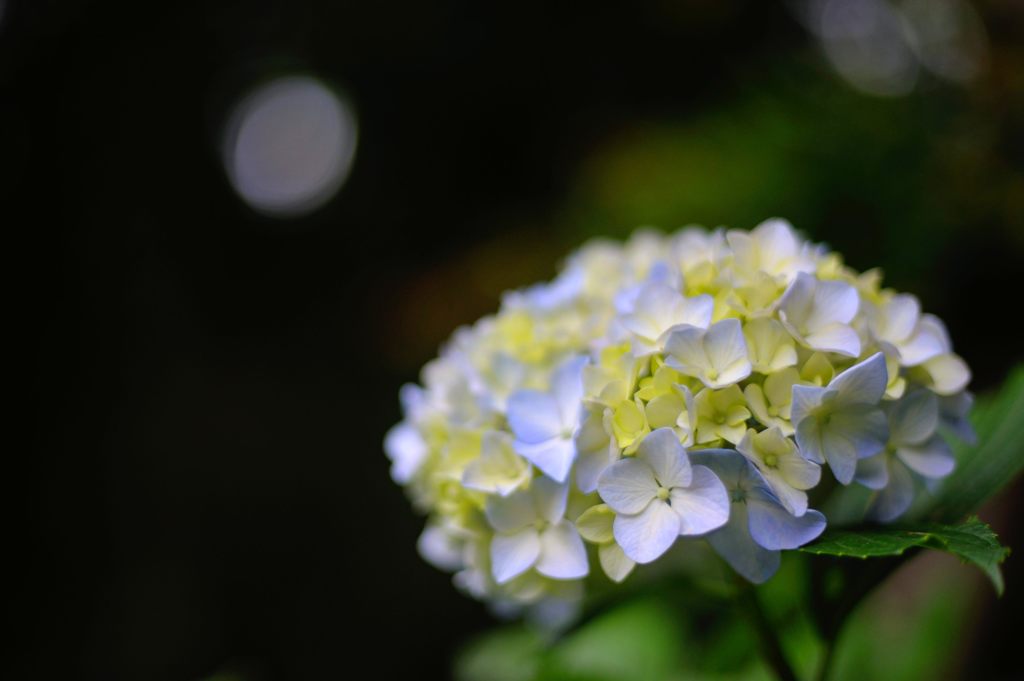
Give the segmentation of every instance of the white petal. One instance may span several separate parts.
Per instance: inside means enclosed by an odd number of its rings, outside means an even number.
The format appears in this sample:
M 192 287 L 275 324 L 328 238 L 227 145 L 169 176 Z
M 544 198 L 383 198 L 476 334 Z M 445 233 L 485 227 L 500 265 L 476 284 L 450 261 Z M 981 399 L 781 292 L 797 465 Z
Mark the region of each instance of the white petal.
M 718 372 L 723 374 L 729 371 L 731 375 L 729 382 L 737 382 L 750 374 L 751 368 L 747 355 L 746 343 L 742 330 L 742 326 L 738 319 L 726 319 L 709 326 L 703 341 L 707 357 L 712 367 Z M 723 375 L 721 382 L 727 380 Z
M 897 455 L 910 469 L 926 478 L 941 478 L 950 474 L 955 469 L 955 460 L 952 450 L 943 438 L 939 435 L 935 435 L 923 444 L 912 446 L 905 446 L 897 449 Z
M 894 403 L 889 412 L 890 436 L 893 442 L 899 445 L 909 445 L 918 444 L 929 438 L 937 430 L 939 419 L 939 411 L 938 400 L 933 392 L 922 388 L 913 392 Z
M 816 510 L 807 510 L 801 517 L 795 517 L 784 508 L 776 504 L 752 499 L 747 502 L 751 535 L 755 542 L 768 550 L 784 550 L 797 548 L 813 540 L 824 531 L 826 524 L 825 517 Z
M 662 487 L 684 487 L 689 485 L 692 478 L 691 467 L 684 448 L 681 444 L 675 432 L 670 428 L 659 428 L 648 435 L 642 442 L 637 452 L 637 458 L 646 462 L 654 473 L 656 479 Z
M 422 465 L 428 453 L 427 445 L 416 427 L 409 422 L 402 422 L 391 428 L 386 435 L 384 447 L 386 455 L 392 460 L 391 474 L 393 479 L 399 484 L 405 484 L 412 478 Z
M 550 526 L 540 534 L 540 554 L 535 567 L 538 572 L 554 579 L 574 579 L 584 577 L 588 572 L 588 565 L 585 547 L 575 527 L 566 519 Z
M 533 524 L 538 518 L 533 499 L 532 492 L 528 490 L 521 490 L 506 497 L 494 496 L 488 497 L 485 512 L 486 517 L 489 523 L 497 532 L 506 533 L 514 533 Z
M 888 301 L 882 312 L 885 316 L 882 339 L 898 345 L 903 341 L 910 339 L 918 325 L 921 310 L 919 302 L 915 296 L 908 294 L 896 294 Z
M 580 454 L 577 459 L 575 471 L 576 475 L 576 483 L 582 493 L 588 494 L 593 492 L 597 489 L 599 477 L 609 465 L 619 458 L 619 450 L 610 439 L 603 447 L 598 447 Z
M 561 435 L 562 423 L 557 401 L 549 394 L 533 390 L 521 390 L 511 394 L 508 400 L 507 415 L 508 423 L 517 440 L 527 444 L 537 444 Z
M 492 566 L 492 574 L 497 584 L 503 584 L 531 568 L 536 562 L 541 550 L 541 543 L 536 530 L 530 527 L 513 534 L 499 534 L 494 536 L 491 543 L 490 552 Z
M 861 343 L 858 335 L 850 326 L 840 323 L 829 323 L 807 333 L 804 338 L 807 345 L 812 348 L 818 350 L 832 352 L 850 357 L 857 357 L 861 350 Z
M 931 378 L 933 391 L 942 396 L 948 396 L 962 391 L 970 381 L 971 373 L 965 362 L 957 355 L 950 353 L 932 358 L 922 365 Z
M 889 483 L 889 455 L 882 453 L 875 456 L 859 460 L 857 464 L 855 476 L 855 481 L 860 484 L 870 489 L 877 490 L 883 489 Z
M 667 364 L 685 374 L 695 376 L 710 368 L 709 360 L 705 354 L 703 342 L 705 331 L 697 327 L 681 326 L 672 330 L 666 341 L 665 348 L 667 355 L 665 359 Z
M 680 517 L 679 533 L 683 535 L 699 535 L 721 527 L 729 520 L 730 500 L 724 484 L 710 469 L 704 466 L 694 466 L 692 484 L 684 488 L 673 488 L 670 493 L 671 508 Z
M 884 353 L 876 353 L 867 359 L 850 367 L 835 377 L 829 384 L 828 388 L 837 391 L 836 405 L 862 404 L 875 405 L 883 398 L 888 382 L 888 374 Z
M 429 563 L 442 570 L 453 572 L 465 567 L 463 558 L 462 543 L 450 533 L 435 525 L 427 525 L 421 534 L 417 542 L 417 548 L 421 557 Z
M 679 517 L 664 501 L 654 500 L 641 513 L 634 515 L 618 514 L 613 525 L 613 532 L 617 542 L 629 558 L 641 564 L 648 563 L 658 558 L 671 547 L 679 533 L 680 525 Z
M 632 571 L 637 563 L 627 557 L 620 546 L 614 542 L 610 542 L 600 546 L 598 550 L 599 559 L 602 567 L 606 575 L 613 581 L 620 584 Z
M 578 423 L 583 393 L 582 370 L 590 362 L 586 356 L 577 356 L 564 361 L 554 372 L 552 378 L 551 393 L 558 407 L 562 431 L 574 429 Z
M 685 307 L 678 323 L 706 329 L 710 324 L 713 316 L 714 304 L 714 299 L 709 294 L 703 294 L 693 297 L 685 298 Z
M 724 527 L 708 535 L 707 540 L 719 555 L 739 574 L 753 583 L 763 583 L 777 571 L 780 563 L 780 555 L 778 551 L 770 551 L 755 543 L 750 534 L 746 503 L 733 504 L 730 520 Z
M 515 451 L 532 463 L 547 476 L 558 482 L 564 482 L 567 478 L 576 454 L 576 448 L 573 440 L 561 437 L 557 437 L 534 444 L 529 444 L 519 441 L 514 442 Z
M 897 345 L 900 356 L 900 363 L 904 366 L 910 367 L 918 365 L 949 350 L 942 333 L 935 325 L 922 320 L 911 337 L 904 342 Z
M 779 312 L 794 325 L 801 326 L 811 313 L 813 303 L 816 280 L 814 276 L 806 273 L 798 273 L 779 300 Z
M 565 514 L 568 494 L 568 485 L 557 483 L 545 477 L 538 477 L 532 481 L 530 490 L 534 506 L 536 517 L 546 520 L 551 523 L 561 520 Z
M 813 331 L 834 323 L 849 324 L 857 314 L 860 302 L 857 290 L 851 285 L 841 281 L 832 280 L 820 281 L 816 283 L 812 313 L 806 323 L 808 330 Z
M 619 460 L 607 467 L 598 479 L 598 491 L 602 499 L 618 513 L 638 514 L 657 496 L 658 485 L 651 467 L 644 461 L 632 457 Z

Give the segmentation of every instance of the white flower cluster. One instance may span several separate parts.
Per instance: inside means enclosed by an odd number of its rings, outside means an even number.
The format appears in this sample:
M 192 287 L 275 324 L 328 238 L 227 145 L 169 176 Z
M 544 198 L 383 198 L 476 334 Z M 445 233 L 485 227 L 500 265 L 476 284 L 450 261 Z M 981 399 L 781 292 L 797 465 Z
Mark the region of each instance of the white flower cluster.
M 868 512 L 874 520 L 889 522 L 907 511 L 919 483 L 930 484 L 952 472 L 954 461 L 943 432 L 969 437 L 969 369 L 955 353 L 941 320 L 922 312 L 916 297 L 881 288 L 878 271 L 857 274 L 821 246 L 802 241 L 784 220 L 769 220 L 751 231 L 686 229 L 671 235 L 640 231 L 624 244 L 593 241 L 574 254 L 555 281 L 507 294 L 498 314 L 459 331 L 422 373 L 422 385 L 402 388 L 405 420 L 390 431 L 385 444 L 394 476 L 429 519 L 418 548 L 427 560 L 454 573 L 459 588 L 495 603 L 526 604 L 579 597 L 583 580 L 596 566 L 615 582 L 666 553 L 679 536 L 705 539 L 739 574 L 757 583 L 777 570 L 780 550 L 800 547 L 823 532 L 826 517 L 808 507 L 808 491 L 819 485 L 824 465 L 839 484 L 857 483 L 874 491 Z

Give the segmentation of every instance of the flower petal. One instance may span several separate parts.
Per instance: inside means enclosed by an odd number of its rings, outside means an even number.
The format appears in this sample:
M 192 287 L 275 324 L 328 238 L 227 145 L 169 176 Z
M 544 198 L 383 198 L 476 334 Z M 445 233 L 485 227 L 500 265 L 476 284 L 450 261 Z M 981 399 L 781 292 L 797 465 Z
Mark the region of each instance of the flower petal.
M 655 499 L 641 513 L 634 515 L 619 514 L 612 525 L 615 539 L 629 558 L 641 564 L 648 563 L 658 558 L 671 547 L 679 533 L 680 527 L 680 518 L 667 503 Z
M 925 389 L 916 390 L 894 403 L 889 411 L 890 440 L 898 445 L 912 445 L 921 443 L 933 435 L 938 427 L 939 419 L 939 409 L 938 400 L 933 392 Z
M 712 368 L 721 375 L 718 381 L 723 384 L 735 383 L 747 377 L 751 371 L 751 366 L 747 356 L 747 349 L 741 323 L 736 319 L 725 319 L 710 326 L 705 335 L 703 342 L 706 355 Z
M 453 572 L 465 567 L 462 543 L 449 532 L 436 525 L 427 525 L 419 537 L 417 544 L 417 548 L 420 555 L 425 561 L 444 571 Z
M 627 557 L 621 547 L 613 541 L 600 546 L 598 550 L 599 560 L 606 575 L 613 581 L 620 584 L 632 571 L 636 564 L 633 560 Z
M 869 516 L 874 520 L 885 523 L 891 522 L 907 511 L 912 503 L 914 494 L 912 477 L 906 466 L 894 457 L 889 457 L 889 484 L 879 492 L 869 508 Z
M 490 551 L 492 574 L 497 584 L 503 584 L 526 571 L 535 564 L 540 553 L 541 545 L 537 531 L 530 527 L 513 534 L 499 534 L 494 536 L 491 543 Z
M 614 510 L 619 513 L 638 514 L 657 496 L 658 485 L 652 468 L 644 461 L 634 458 L 625 458 L 615 462 L 606 468 L 598 479 L 598 491 L 602 499 Z
M 848 325 L 839 323 L 830 323 L 807 333 L 804 338 L 805 343 L 810 347 L 817 350 L 832 352 L 850 357 L 857 357 L 861 351 L 861 344 L 860 339 L 856 332 Z
M 418 429 L 410 423 L 402 422 L 390 429 L 385 438 L 384 449 L 388 457 L 392 462 L 391 475 L 395 482 L 402 484 L 408 483 L 422 465 L 428 453 L 428 447 Z
M 877 404 L 882 398 L 886 390 L 888 382 L 888 373 L 884 354 L 879 352 L 859 363 L 852 366 L 836 376 L 829 384 L 828 388 L 836 391 L 835 405 L 865 404 L 872 405 Z
M 944 477 L 950 474 L 955 468 L 955 459 L 952 451 L 947 442 L 940 435 L 934 435 L 924 443 L 914 446 L 906 446 L 898 448 L 896 453 L 906 466 L 923 477 L 935 479 Z
M 589 508 L 580 515 L 576 522 L 577 530 L 584 539 L 593 543 L 601 544 L 613 541 L 613 532 L 612 528 L 615 514 L 606 504 L 599 504 Z
M 857 460 L 875 455 L 885 447 L 888 437 L 887 421 L 881 410 L 876 408 L 868 408 L 861 411 L 849 410 L 833 414 L 828 425 L 822 427 L 821 442 L 824 455 L 836 479 L 842 484 L 849 484 L 855 472 Z
M 797 517 L 788 512 L 784 507 L 774 502 L 761 499 L 749 498 L 747 503 L 751 536 L 761 547 L 771 550 L 795 549 L 813 540 L 823 532 L 826 526 L 826 518 L 819 512 L 812 509 Z
M 554 523 L 560 520 L 564 517 L 567 505 L 568 491 L 568 485 L 558 483 L 546 477 L 538 477 L 532 481 L 530 490 L 536 517 Z
M 877 490 L 883 489 L 888 483 L 889 479 L 889 464 L 888 466 L 889 455 L 885 453 L 880 454 L 867 458 L 858 460 L 855 475 L 855 481 L 860 484 L 870 489 Z
M 575 443 L 570 439 L 557 437 L 535 444 L 528 444 L 517 440 L 514 444 L 515 451 L 532 463 L 548 477 L 559 483 L 564 482 L 567 478 L 576 454 Z
M 509 425 L 517 440 L 525 444 L 537 444 L 561 435 L 563 428 L 558 404 L 554 397 L 546 393 L 533 390 L 520 390 L 510 395 L 507 407 L 507 418 Z
M 534 505 L 531 491 L 527 490 L 515 492 L 507 497 L 493 496 L 488 497 L 485 509 L 485 514 L 489 523 L 498 533 L 514 533 L 534 523 L 537 519 L 537 513 Z
M 758 584 L 763 583 L 777 571 L 780 564 L 780 555 L 778 551 L 770 551 L 757 544 L 750 535 L 746 504 L 738 503 L 732 505 L 730 521 L 722 528 L 711 533 L 706 537 L 711 546 L 738 573 L 749 581 Z
M 685 449 L 680 442 L 674 430 L 670 428 L 659 428 L 648 435 L 642 442 L 637 451 L 637 458 L 647 463 L 653 472 L 656 479 L 664 487 L 684 487 L 690 484 L 692 476 L 691 467 Z
M 692 484 L 684 488 L 680 487 L 674 488 L 670 491 L 671 508 L 680 517 L 679 533 L 683 535 L 699 535 L 719 528 L 728 521 L 730 508 L 730 499 L 724 484 L 710 469 L 704 466 L 693 466 Z
M 565 519 L 550 526 L 540 533 L 540 554 L 535 566 L 537 572 L 554 579 L 576 579 L 585 576 L 589 571 L 586 552 L 583 542 L 573 524 Z
M 590 362 L 586 356 L 575 356 L 565 361 L 553 372 L 551 384 L 551 393 L 557 405 L 562 431 L 574 429 L 579 422 L 583 392 L 583 381 L 582 376 L 583 368 Z

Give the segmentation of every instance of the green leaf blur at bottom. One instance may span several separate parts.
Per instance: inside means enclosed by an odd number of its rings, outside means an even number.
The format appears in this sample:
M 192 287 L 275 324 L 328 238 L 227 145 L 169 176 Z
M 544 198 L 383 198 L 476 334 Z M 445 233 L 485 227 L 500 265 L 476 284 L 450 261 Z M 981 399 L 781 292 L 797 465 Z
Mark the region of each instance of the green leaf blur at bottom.
M 865 558 L 902 555 L 908 549 L 922 547 L 946 551 L 979 568 L 987 575 L 1001 596 L 1004 585 L 999 565 L 1009 553 L 1009 549 L 1001 545 L 992 529 L 976 517 L 972 517 L 960 525 L 944 525 L 936 523 L 925 523 L 913 528 L 897 528 L 881 527 L 859 530 L 829 530 L 817 541 L 800 549 L 804 553 L 842 557 Z

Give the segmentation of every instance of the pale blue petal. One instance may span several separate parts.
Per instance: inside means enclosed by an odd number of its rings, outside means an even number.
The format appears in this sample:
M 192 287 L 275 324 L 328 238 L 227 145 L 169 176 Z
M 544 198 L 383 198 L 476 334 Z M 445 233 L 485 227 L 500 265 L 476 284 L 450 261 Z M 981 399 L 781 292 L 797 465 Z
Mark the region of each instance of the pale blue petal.
M 585 576 L 588 572 L 587 554 L 582 540 L 573 524 L 565 519 L 546 528 L 540 535 L 541 551 L 535 567 L 538 572 L 554 579 L 576 579 Z
M 586 356 L 577 356 L 564 361 L 555 371 L 552 377 L 551 393 L 558 407 L 562 430 L 574 429 L 579 421 L 580 412 L 582 407 L 583 385 L 582 373 L 584 367 L 590 362 Z
M 888 373 L 884 353 L 878 352 L 867 359 L 850 367 L 836 376 L 829 384 L 828 388 L 837 392 L 835 402 L 836 406 L 843 405 L 860 404 L 875 405 L 881 400 L 887 388 L 888 382 Z
M 709 534 L 706 538 L 714 550 L 739 574 L 749 581 L 758 584 L 763 583 L 777 571 L 780 563 L 780 555 L 778 551 L 767 550 L 754 542 L 750 534 L 746 505 L 742 503 L 734 503 L 732 508 L 730 520 L 725 526 Z
M 830 423 L 822 428 L 821 443 L 824 455 L 836 479 L 842 484 L 850 484 L 855 472 L 857 460 L 875 455 L 885 447 L 888 437 L 887 423 L 884 414 L 877 407 L 857 410 L 849 409 L 831 415 Z
M 766 549 L 773 550 L 795 549 L 813 540 L 824 531 L 826 524 L 825 517 L 818 511 L 809 508 L 801 517 L 794 516 L 778 503 L 760 499 L 748 498 L 747 504 L 748 508 L 750 532 L 753 540 Z
M 602 499 L 617 513 L 634 514 L 640 513 L 657 495 L 658 485 L 652 469 L 646 462 L 633 458 L 619 459 L 606 468 L 598 479 L 598 491 Z
M 946 441 L 940 435 L 934 435 L 928 441 L 916 446 L 907 446 L 898 448 L 896 453 L 906 466 L 923 477 L 935 479 L 947 476 L 954 470 L 955 460 L 952 450 Z
M 570 439 L 558 437 L 534 444 L 528 444 L 517 440 L 513 445 L 514 450 L 533 464 L 547 476 L 560 483 L 566 481 L 576 454 L 576 448 L 574 442 Z
M 511 394 L 508 400 L 507 420 L 516 439 L 526 444 L 537 444 L 561 435 L 563 429 L 557 401 L 549 394 L 533 390 L 521 390 Z
M 801 455 L 809 461 L 819 464 L 825 464 L 825 457 L 823 448 L 821 426 L 816 416 L 808 416 L 799 421 L 793 420 L 796 424 L 795 437 Z
M 669 549 L 679 534 L 680 524 L 679 517 L 666 502 L 654 500 L 641 513 L 634 515 L 617 515 L 613 523 L 613 534 L 617 543 L 621 546 L 626 556 L 640 564 L 652 562 Z
M 913 500 L 914 494 L 914 486 L 912 477 L 907 467 L 894 457 L 889 457 L 889 483 L 874 499 L 869 509 L 869 515 L 872 519 L 885 523 L 893 521 L 908 510 Z
M 646 462 L 653 471 L 658 482 L 664 487 L 685 487 L 690 484 L 692 477 L 691 466 L 685 450 L 673 429 L 665 427 L 654 430 L 641 443 L 637 452 L 637 458 Z
M 933 435 L 938 426 L 939 420 L 939 406 L 937 397 L 931 391 L 924 389 L 919 389 L 908 394 L 893 404 L 889 410 L 890 438 L 898 445 L 914 445 L 922 443 Z
M 870 489 L 877 490 L 883 489 L 889 483 L 888 460 L 888 455 L 883 452 L 875 456 L 858 460 L 855 475 L 855 481 L 860 484 Z
M 673 488 L 670 494 L 671 508 L 680 518 L 680 534 L 693 536 L 706 533 L 722 526 L 728 521 L 730 509 L 730 501 L 728 493 L 722 481 L 706 466 L 695 466 L 692 470 L 692 483 L 684 488 Z
M 514 534 L 504 535 L 495 535 L 492 540 L 490 550 L 493 577 L 498 584 L 503 584 L 526 571 L 534 565 L 540 553 L 541 545 L 537 531 L 531 527 Z
M 566 511 L 568 492 L 568 485 L 557 483 L 548 478 L 539 477 L 532 481 L 530 489 L 536 516 L 549 522 L 554 523 L 562 519 Z
M 731 491 L 739 488 L 742 482 L 746 481 L 749 474 L 750 465 L 747 459 L 734 450 L 728 449 L 706 449 L 693 452 L 689 455 L 691 462 L 694 466 L 706 466 L 721 480 L 727 490 Z

